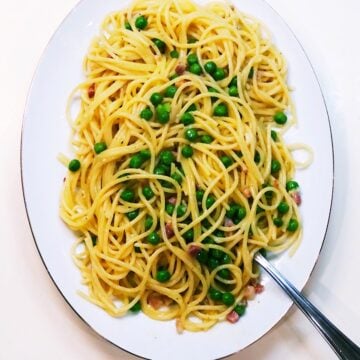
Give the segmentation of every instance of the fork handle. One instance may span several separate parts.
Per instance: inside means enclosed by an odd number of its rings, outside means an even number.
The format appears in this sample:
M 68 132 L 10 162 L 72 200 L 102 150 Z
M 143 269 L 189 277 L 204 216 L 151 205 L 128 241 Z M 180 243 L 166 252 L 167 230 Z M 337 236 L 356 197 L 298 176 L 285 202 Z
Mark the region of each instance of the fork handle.
M 305 297 L 275 268 L 261 254 L 257 253 L 254 258 L 257 263 L 270 275 L 287 294 L 317 329 L 332 348 L 339 358 L 339 359 L 350 360 L 360 360 L 360 348 L 353 342 L 333 324 Z

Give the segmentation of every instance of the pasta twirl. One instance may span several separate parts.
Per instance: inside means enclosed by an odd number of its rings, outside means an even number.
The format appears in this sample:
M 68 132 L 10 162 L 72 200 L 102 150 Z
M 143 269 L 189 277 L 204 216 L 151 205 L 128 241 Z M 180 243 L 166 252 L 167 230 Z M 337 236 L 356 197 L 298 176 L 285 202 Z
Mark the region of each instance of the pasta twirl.
M 69 112 L 75 95 L 80 94 L 81 104 L 77 117 L 71 121 L 76 158 L 70 162 L 64 156 L 62 160 L 69 168 L 61 198 L 61 217 L 77 235 L 73 256 L 89 291 L 86 297 L 113 316 L 123 316 L 129 311 L 141 310 L 153 319 L 164 320 L 176 319 L 177 328 L 192 331 L 206 330 L 225 318 L 234 323 L 243 314 L 247 302 L 259 288 L 257 268 L 253 264 L 253 255 L 261 249 L 280 251 L 298 244 L 301 232 L 298 208 L 301 198 L 294 177 L 295 164 L 281 134 L 296 120 L 286 81 L 286 62 L 263 27 L 254 19 L 241 13 L 229 4 L 216 3 L 201 7 L 189 1 L 177 0 L 141 0 L 133 3 L 128 9 L 110 14 L 103 22 L 100 33 L 93 41 L 84 62 L 86 80 L 76 88 L 69 102 Z

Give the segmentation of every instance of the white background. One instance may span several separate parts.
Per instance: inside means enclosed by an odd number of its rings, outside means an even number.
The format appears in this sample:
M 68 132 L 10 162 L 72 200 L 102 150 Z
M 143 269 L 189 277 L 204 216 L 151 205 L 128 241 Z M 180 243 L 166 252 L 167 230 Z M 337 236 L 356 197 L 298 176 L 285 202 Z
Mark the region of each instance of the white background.
M 22 115 L 30 82 L 38 60 L 50 37 L 66 14 L 75 5 L 76 0 L 47 1 L 43 0 L 2 0 L 0 7 L 0 130 L 1 137 L 0 160 L 0 245 L 0 359 L 133 359 L 94 334 L 72 311 L 55 288 L 45 270 L 35 247 L 26 218 L 21 189 L 20 170 L 20 142 Z M 360 2 L 356 0 L 337 1 L 333 0 L 267 0 L 291 27 L 304 47 L 318 75 L 328 108 L 333 131 L 335 150 L 335 194 L 329 230 L 318 264 L 304 292 L 330 319 L 360 345 L 360 286 L 360 241 L 359 230 L 360 213 L 358 205 L 360 197 Z M 297 309 L 293 309 L 268 335 L 231 359 L 331 359 L 335 357 L 326 344 Z

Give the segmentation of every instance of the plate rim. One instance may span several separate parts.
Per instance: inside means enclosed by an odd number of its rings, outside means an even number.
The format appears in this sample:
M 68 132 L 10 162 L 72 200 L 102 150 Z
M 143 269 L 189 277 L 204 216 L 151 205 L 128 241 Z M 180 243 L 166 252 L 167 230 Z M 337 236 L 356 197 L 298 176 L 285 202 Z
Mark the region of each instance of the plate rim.
M 53 39 L 59 32 L 66 21 L 82 4 L 89 0 L 78 0 L 74 6 L 70 9 L 57 26 L 55 30 L 49 38 L 38 59 L 28 88 L 22 118 L 20 145 L 20 168 L 21 188 L 26 214 L 27 220 L 34 243 L 43 265 L 53 284 L 72 311 L 76 314 L 78 318 L 90 328 L 93 333 L 115 347 L 139 359 L 149 359 L 132 352 L 122 347 L 109 339 L 97 331 L 75 308 L 63 293 L 49 270 L 36 239 L 30 217 L 25 192 L 23 165 L 23 150 L 24 130 L 27 111 L 35 79 L 42 62 Z M 319 89 L 326 113 L 327 123 L 330 135 L 331 153 L 331 165 L 332 169 L 331 174 L 331 189 L 329 207 L 326 224 L 318 253 L 309 273 L 303 285 L 298 290 L 301 292 L 307 285 L 318 263 L 328 233 L 330 221 L 332 216 L 334 196 L 335 176 L 335 156 L 333 134 L 328 107 L 326 101 L 319 79 L 312 63 L 305 49 L 295 33 L 287 22 L 272 5 L 269 4 L 267 0 L 259 0 L 271 9 L 283 23 L 292 35 L 297 43 L 300 47 L 310 67 L 318 88 Z M 294 306 L 294 302 L 290 300 L 290 304 L 288 307 L 274 324 L 263 334 L 258 338 L 251 342 L 241 349 L 224 356 L 215 359 L 221 360 L 242 352 L 262 339 L 273 330 L 275 326 L 279 324 Z

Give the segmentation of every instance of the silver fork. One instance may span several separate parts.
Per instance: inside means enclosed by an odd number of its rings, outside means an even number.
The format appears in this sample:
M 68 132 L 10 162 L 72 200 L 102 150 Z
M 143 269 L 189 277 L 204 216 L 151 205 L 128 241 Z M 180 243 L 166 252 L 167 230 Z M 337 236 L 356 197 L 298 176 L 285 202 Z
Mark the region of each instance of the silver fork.
M 321 334 L 331 347 L 340 359 L 353 360 L 360 360 L 360 348 L 345 335 L 320 312 L 317 308 L 294 287 L 269 261 L 259 253 L 257 253 L 254 258 L 257 263 L 269 274 L 293 301 Z

